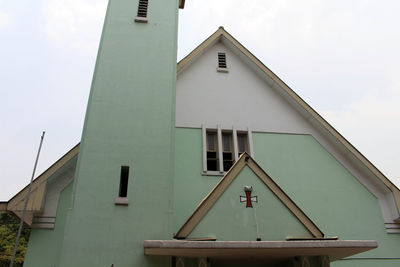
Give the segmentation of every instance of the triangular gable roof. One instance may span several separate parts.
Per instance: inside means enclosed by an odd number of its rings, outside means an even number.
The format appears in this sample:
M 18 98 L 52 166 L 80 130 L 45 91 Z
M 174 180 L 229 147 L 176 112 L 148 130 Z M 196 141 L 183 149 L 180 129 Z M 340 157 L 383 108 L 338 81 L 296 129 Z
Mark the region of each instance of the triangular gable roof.
M 231 168 L 211 191 L 201 202 L 192 214 L 182 226 L 175 236 L 178 239 L 183 239 L 187 237 L 199 223 L 218 200 L 244 167 L 248 166 L 255 174 L 275 195 L 291 212 L 304 226 L 311 234 L 315 238 L 323 238 L 324 234 L 317 226 L 290 198 L 272 179 L 247 153 L 243 153 Z
M 32 183 L 32 187 L 27 208 L 27 214 L 25 217 L 24 222 L 29 226 L 32 224 L 33 213 L 41 211 L 43 203 L 45 193 L 46 189 L 46 185 L 49 178 L 66 164 L 73 158 L 78 155 L 80 144 L 78 144 L 70 150 L 46 170 L 35 179 Z M 20 218 L 22 213 L 26 197 L 27 197 L 29 184 L 19 192 L 7 202 L 2 202 L 0 206 L 0 211 L 7 211 L 12 213 Z
M 257 66 L 259 70 L 278 85 L 278 87 L 282 89 L 284 94 L 292 101 L 298 104 L 301 108 L 308 116 L 313 119 L 313 123 L 321 128 L 341 146 L 347 150 L 356 160 L 376 177 L 379 182 L 380 182 L 391 191 L 395 202 L 399 218 L 396 220 L 400 220 L 400 190 L 364 156 L 331 125 L 298 95 L 274 73 L 240 43 L 226 31 L 223 27 L 219 27 L 219 29 L 215 32 L 189 54 L 178 63 L 177 72 L 179 73 L 187 67 L 199 56 L 216 43 L 221 40 L 225 41 L 237 49 L 245 57 Z

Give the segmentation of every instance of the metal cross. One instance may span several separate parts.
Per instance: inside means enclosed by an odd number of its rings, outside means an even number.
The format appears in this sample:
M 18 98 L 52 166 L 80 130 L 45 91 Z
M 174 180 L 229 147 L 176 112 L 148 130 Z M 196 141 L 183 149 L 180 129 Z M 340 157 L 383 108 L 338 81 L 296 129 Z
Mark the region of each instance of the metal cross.
M 245 186 L 244 189 L 246 195 L 244 196 L 240 196 L 240 202 L 246 202 L 246 208 L 253 208 L 252 202 L 258 202 L 257 197 L 258 196 L 253 196 L 252 198 L 251 194 L 252 190 L 252 186 Z

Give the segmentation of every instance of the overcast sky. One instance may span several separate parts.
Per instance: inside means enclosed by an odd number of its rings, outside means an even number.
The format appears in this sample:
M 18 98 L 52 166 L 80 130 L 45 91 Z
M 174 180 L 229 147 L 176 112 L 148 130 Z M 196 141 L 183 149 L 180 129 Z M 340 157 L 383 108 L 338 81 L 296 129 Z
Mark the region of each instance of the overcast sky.
M 400 0 L 337 0 L 333 1 L 315 0 L 292 1 L 278 0 L 187 0 L 185 9 L 180 11 L 179 24 L 178 59 L 182 58 L 216 30 L 221 25 L 283 80 L 326 119 L 392 181 L 400 187 L 400 21 L 399 16 Z M 37 176 L 79 142 L 107 1 L 103 0 L 0 0 L 0 200 L 7 200 L 29 182 L 42 130 L 47 131 L 38 168 Z

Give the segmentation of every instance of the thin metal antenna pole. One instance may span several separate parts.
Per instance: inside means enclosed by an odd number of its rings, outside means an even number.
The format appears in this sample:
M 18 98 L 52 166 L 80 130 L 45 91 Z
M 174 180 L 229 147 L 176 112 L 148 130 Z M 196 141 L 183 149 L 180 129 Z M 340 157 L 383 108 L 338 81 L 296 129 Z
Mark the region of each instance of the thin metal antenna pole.
M 24 206 L 18 231 L 14 247 L 11 261 L 9 267 L 13 267 L 14 262 L 20 237 L 23 225 L 24 219 L 26 213 L 27 207 L 29 201 L 32 185 L 33 180 L 35 175 L 37 165 L 41 149 L 45 133 L 45 131 L 43 131 L 41 138 L 40 143 L 35 162 L 32 175 L 28 189 L 28 193 L 25 202 Z

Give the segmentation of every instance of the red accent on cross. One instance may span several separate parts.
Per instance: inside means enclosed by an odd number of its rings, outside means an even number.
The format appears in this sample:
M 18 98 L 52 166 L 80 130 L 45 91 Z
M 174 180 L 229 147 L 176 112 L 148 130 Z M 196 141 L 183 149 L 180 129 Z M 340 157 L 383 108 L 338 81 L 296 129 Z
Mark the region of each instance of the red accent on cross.
M 248 207 L 253 208 L 252 204 L 251 195 L 251 191 L 245 191 L 246 197 L 246 208 Z
M 246 196 L 240 196 L 240 202 L 246 202 L 246 208 L 253 208 L 252 202 L 258 202 L 257 197 L 258 196 L 251 196 L 251 192 L 253 191 L 249 190 L 245 190 L 245 192 Z

